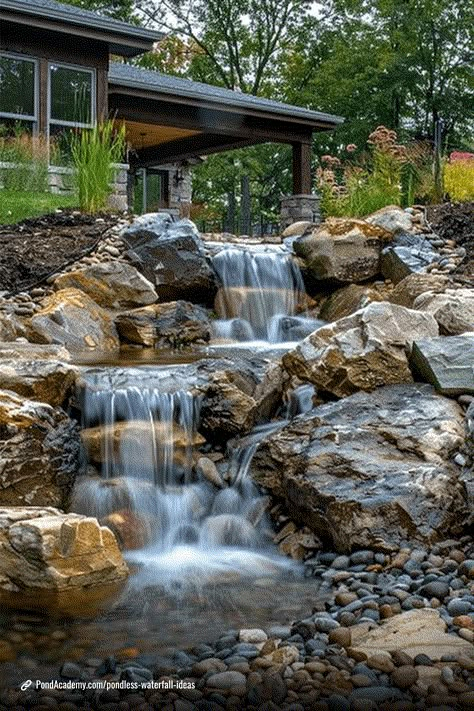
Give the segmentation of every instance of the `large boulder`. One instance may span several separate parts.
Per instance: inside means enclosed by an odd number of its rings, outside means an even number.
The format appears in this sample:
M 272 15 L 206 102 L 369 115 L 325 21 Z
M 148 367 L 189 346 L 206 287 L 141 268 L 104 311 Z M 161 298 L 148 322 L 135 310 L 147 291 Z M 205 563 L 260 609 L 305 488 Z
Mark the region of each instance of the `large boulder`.
M 62 274 L 55 280 L 53 285 L 56 290 L 73 288 L 81 290 L 93 299 L 99 305 L 106 308 L 130 308 L 149 305 L 157 301 L 158 297 L 152 283 L 145 278 L 136 268 L 129 264 L 117 261 L 112 261 L 105 263 L 92 265 L 82 269 Z
M 76 514 L 65 514 L 54 508 L 26 507 L 0 508 L 0 591 L 11 593 L 54 593 L 78 590 L 85 596 L 88 588 L 121 582 L 128 576 L 128 570 L 113 534 L 107 527 L 101 527 L 96 519 Z M 38 599 L 38 607 L 42 602 L 41 595 Z
M 389 205 L 364 218 L 367 223 L 380 227 L 394 235 L 411 231 L 413 227 L 412 215 L 408 212 L 398 206 L 393 205 Z
M 296 254 L 303 260 L 305 270 L 312 281 L 333 281 L 343 283 L 362 282 L 377 275 L 380 270 L 380 255 L 384 240 L 391 239 L 391 233 L 376 225 L 372 225 L 362 220 L 350 218 L 330 218 L 321 225 L 294 241 L 293 248 Z
M 111 316 L 86 294 L 76 288 L 67 288 L 54 293 L 44 299 L 41 310 L 32 317 L 29 323 L 30 340 L 40 343 L 55 344 L 62 344 L 71 350 L 79 351 L 88 349 L 107 350 L 117 349 L 119 345 L 118 335 Z
M 395 285 L 407 276 L 414 273 L 426 273 L 428 266 L 440 261 L 441 257 L 438 253 L 434 251 L 430 241 L 422 236 L 408 233 L 403 233 L 395 236 L 394 241 L 388 246 L 383 249 L 381 259 L 381 270 L 384 277 L 391 280 Z
M 126 255 L 143 275 L 153 283 L 160 300 L 166 302 L 183 299 L 196 303 L 212 304 L 217 288 L 216 276 L 209 264 L 204 253 L 204 246 L 195 226 L 191 221 L 185 219 L 174 223 L 160 216 L 135 223 L 123 234 L 123 239 L 130 248 Z
M 0 351 L 0 389 L 13 391 L 26 398 L 49 404 L 53 406 L 61 406 L 73 389 L 76 378 L 76 370 L 72 366 L 57 360 L 15 359 L 2 359 Z
M 451 460 L 464 442 L 463 412 L 458 403 L 436 394 L 430 385 L 404 384 L 380 388 L 371 394 L 358 393 L 342 400 L 317 407 L 308 413 L 297 417 L 287 426 L 263 440 L 253 458 L 251 469 L 254 479 L 286 502 L 292 518 L 306 525 L 323 540 L 344 552 L 356 548 L 417 540 L 425 544 L 460 533 L 468 515 L 467 496 L 460 469 Z
M 67 362 L 71 361 L 71 353 L 63 346 L 58 345 L 30 343 L 25 341 L 17 341 L 10 343 L 0 343 L 0 360 L 16 359 L 35 360 L 54 360 L 63 362 Z
M 62 409 L 24 398 L 11 391 L 0 390 L 0 505 L 13 506 L 25 506 L 25 505 L 66 507 L 80 464 L 81 445 L 78 425 L 68 417 Z
M 413 308 L 414 301 L 419 296 L 427 292 L 441 293 L 445 290 L 449 282 L 448 277 L 440 274 L 422 273 L 414 273 L 407 276 L 398 283 L 393 290 L 388 299 L 390 302 L 409 308 Z
M 322 391 L 343 397 L 359 390 L 371 391 L 378 386 L 413 381 L 407 358 L 411 345 L 416 338 L 438 336 L 438 325 L 431 315 L 385 302 L 371 304 L 349 316 L 318 329 L 304 340 L 294 349 L 283 356 L 283 364 L 288 373 L 313 384 Z
M 474 331 L 474 289 L 465 288 L 461 289 L 446 289 L 442 294 L 430 292 L 422 294 L 415 299 L 413 308 L 432 314 L 438 323 L 440 328 L 440 332 L 445 335 L 458 335 L 470 331 Z
M 430 383 L 441 393 L 447 395 L 458 395 L 468 393 L 474 393 L 474 334 L 467 334 L 463 336 L 442 337 L 419 340 L 414 341 L 410 360 L 412 367 L 418 376 Z
M 179 348 L 195 343 L 205 343 L 210 340 L 211 332 L 211 325 L 206 311 L 200 307 L 184 301 L 178 301 L 162 304 L 156 304 L 122 313 L 116 318 L 115 322 L 121 341 L 147 346 Z
M 285 378 L 281 366 L 269 359 L 257 357 L 241 358 L 235 363 L 227 360 L 203 366 L 208 375 L 205 383 L 200 389 L 203 396 L 200 413 L 200 430 L 209 441 L 221 442 L 236 436 L 248 433 L 254 425 L 271 417 L 281 403 Z

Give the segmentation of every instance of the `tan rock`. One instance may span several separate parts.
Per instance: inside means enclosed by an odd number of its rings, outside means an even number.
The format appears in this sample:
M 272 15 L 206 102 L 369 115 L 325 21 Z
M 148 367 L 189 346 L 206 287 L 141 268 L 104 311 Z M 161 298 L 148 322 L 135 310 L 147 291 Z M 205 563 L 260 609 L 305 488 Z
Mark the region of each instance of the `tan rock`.
M 30 361 L 38 360 L 42 361 L 49 360 L 65 362 L 71 361 L 71 354 L 64 346 L 45 344 L 40 344 L 25 342 L 20 342 L 16 341 L 11 343 L 0 343 L 0 363 L 4 360 L 20 359 Z
M 167 423 L 135 420 L 117 422 L 112 425 L 106 425 L 83 429 L 81 433 L 81 437 L 90 459 L 94 462 L 99 463 L 103 461 L 105 456 L 120 460 L 121 448 L 134 449 L 143 460 L 152 461 L 156 442 L 163 446 L 171 443 L 175 449 L 184 449 L 189 445 L 197 446 L 204 443 L 205 439 L 196 432 L 189 440 L 184 430 L 178 426 L 174 426 L 171 439 Z
M 114 534 L 122 550 L 134 550 L 142 548 L 150 543 L 152 532 L 152 525 L 150 520 L 129 510 L 122 510 L 110 514 L 101 520 L 100 524 L 109 528 Z
M 457 335 L 468 332 L 474 331 L 474 289 L 463 288 L 465 289 L 447 289 L 441 294 L 430 292 L 421 295 L 415 299 L 413 307 L 418 310 L 431 314 L 435 318 L 439 325 L 440 333 L 446 335 Z
M 14 320 L 11 316 L 0 312 L 0 342 L 7 342 L 14 341 L 17 337 L 17 331 Z
M 297 236 L 301 235 L 310 229 L 314 228 L 314 223 L 307 221 L 298 221 L 289 225 L 282 233 L 282 238 Z
M 13 391 L 24 397 L 57 406 L 62 405 L 74 386 L 76 378 L 76 369 L 66 363 L 54 360 L 6 359 L 2 359 L 0 354 L 0 389 Z
M 289 645 L 276 649 L 274 652 L 262 658 L 267 659 L 271 662 L 276 665 L 288 666 L 298 661 L 299 659 L 299 650 L 293 646 Z
M 414 301 L 419 296 L 427 292 L 440 293 L 445 290 L 449 281 L 446 276 L 427 273 L 414 273 L 407 276 L 397 284 L 388 299 L 390 302 L 409 308 L 413 308 Z
M 69 288 L 58 291 L 44 299 L 42 309 L 31 318 L 28 325 L 30 340 L 40 343 L 53 343 L 65 345 L 68 349 L 76 351 L 85 350 L 89 348 L 100 350 L 112 350 L 119 347 L 118 335 L 112 319 L 109 314 L 92 300 L 89 296 L 77 289 Z
M 80 441 L 78 425 L 68 417 L 62 409 L 24 398 L 11 391 L 0 390 L 0 505 L 12 506 L 33 505 L 43 506 L 53 504 L 60 507 L 66 507 L 76 475 L 80 466 Z
M 433 316 L 385 302 L 371 304 L 349 316 L 318 329 L 300 343 L 297 348 L 283 355 L 283 365 L 289 374 L 314 384 L 319 389 L 343 397 L 359 390 L 370 391 L 382 385 L 413 381 L 407 358 L 413 341 L 421 335 L 428 337 L 439 335 L 437 324 Z
M 205 343 L 209 341 L 211 333 L 211 328 L 207 313 L 203 308 L 184 301 L 177 301 L 163 304 L 154 304 L 140 309 L 136 309 L 122 313 L 116 318 L 115 323 L 121 339 L 124 341 L 146 346 L 178 348 L 187 346 L 195 342 Z
M 0 589 L 9 592 L 25 590 L 39 590 L 57 592 L 90 586 L 114 583 L 124 580 L 129 573 L 112 532 L 107 527 L 101 527 L 96 519 L 75 514 L 65 514 L 53 508 L 26 507 L 0 508 Z
M 288 510 L 324 541 L 344 552 L 360 547 L 386 548 L 386 540 L 392 545 L 408 540 L 432 541 L 459 534 L 468 515 L 468 494 L 460 469 L 452 460 L 464 440 L 464 415 L 461 407 L 451 399 L 437 395 L 431 385 L 403 384 L 379 388 L 372 393 L 360 392 L 343 399 L 316 407 L 310 412 L 295 418 L 284 427 L 261 440 L 250 464 L 250 472 L 254 479 L 279 499 L 284 499 Z
M 80 290 L 86 294 L 98 304 L 105 308 L 132 308 L 136 306 L 143 306 L 154 303 L 159 298 L 152 284 L 133 266 L 124 262 L 112 261 L 104 263 L 91 265 L 84 269 L 64 273 L 55 280 L 53 286 L 56 291 L 73 288 Z
M 363 624 L 352 627 L 352 647 L 358 651 L 367 654 L 368 658 L 382 651 L 390 653 L 397 650 L 402 650 L 413 658 L 419 654 L 425 654 L 434 661 L 438 660 L 444 655 L 456 655 L 464 653 L 471 658 L 473 654 L 472 645 L 456 636 L 446 632 L 447 626 L 436 610 L 426 609 L 420 609 L 401 613 L 395 616 L 374 629 L 370 630 L 369 625 Z
M 321 308 L 319 316 L 324 321 L 331 322 L 346 317 L 374 301 L 383 301 L 384 297 L 382 293 L 374 288 L 355 284 L 351 284 L 347 286 L 337 290 L 330 295 Z
M 372 225 L 365 221 L 351 218 L 330 218 L 321 225 L 317 227 L 311 232 L 295 240 L 293 247 L 296 254 L 304 260 L 305 267 L 312 278 L 317 281 L 338 281 L 342 283 L 361 282 L 375 276 L 380 270 L 380 258 L 383 242 L 391 239 L 392 233 L 376 225 Z
M 206 457 L 200 457 L 197 462 L 196 469 L 197 473 L 215 486 L 220 489 L 224 488 L 224 484 L 215 464 L 213 461 Z

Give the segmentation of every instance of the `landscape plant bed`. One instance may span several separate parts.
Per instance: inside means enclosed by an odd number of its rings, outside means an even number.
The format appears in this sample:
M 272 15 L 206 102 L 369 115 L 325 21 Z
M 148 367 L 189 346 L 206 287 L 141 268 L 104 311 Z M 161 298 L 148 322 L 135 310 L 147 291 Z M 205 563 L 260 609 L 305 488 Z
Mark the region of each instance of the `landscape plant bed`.
M 13 294 L 30 289 L 43 281 L 50 275 L 91 252 L 100 240 L 102 236 L 117 220 L 116 216 L 109 214 L 93 216 L 71 211 L 64 211 L 36 218 L 28 219 L 15 225 L 3 226 L 0 230 L 0 290 Z
M 439 205 L 435 205 L 427 207 L 427 218 L 433 230 L 443 239 L 451 239 L 455 240 L 459 248 L 463 248 L 467 251 L 465 258 L 453 275 L 463 281 L 474 282 L 474 202 L 465 202 L 463 203 L 446 203 Z

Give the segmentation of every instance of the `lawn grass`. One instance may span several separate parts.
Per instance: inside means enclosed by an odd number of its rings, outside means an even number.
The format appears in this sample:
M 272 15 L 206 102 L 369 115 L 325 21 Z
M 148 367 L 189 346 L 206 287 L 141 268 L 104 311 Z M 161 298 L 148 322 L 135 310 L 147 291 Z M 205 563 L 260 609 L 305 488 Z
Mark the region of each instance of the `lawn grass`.
M 77 197 L 73 195 L 61 195 L 44 192 L 24 192 L 4 190 L 0 190 L 0 224 L 14 224 L 28 218 L 34 217 L 53 212 L 59 208 L 69 208 L 77 206 Z

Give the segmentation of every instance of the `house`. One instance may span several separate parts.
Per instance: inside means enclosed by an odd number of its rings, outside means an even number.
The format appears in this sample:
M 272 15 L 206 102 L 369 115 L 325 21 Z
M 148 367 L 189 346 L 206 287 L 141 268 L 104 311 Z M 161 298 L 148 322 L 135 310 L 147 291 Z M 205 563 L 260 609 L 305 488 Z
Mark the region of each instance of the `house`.
M 150 50 L 161 37 L 160 33 L 111 19 L 53 0 L 0 0 L 0 124 L 5 132 L 19 123 L 28 131 L 61 140 L 70 130 L 90 127 L 103 117 L 111 116 L 124 123 L 129 147 L 128 164 L 117 171 L 116 200 L 124 208 L 135 190 L 140 192 L 142 211 L 161 208 L 187 214 L 191 199 L 190 167 L 202 156 L 265 142 L 291 143 L 293 152 L 293 194 L 282 200 L 282 216 L 285 223 L 300 219 L 313 219 L 318 212 L 318 198 L 312 192 L 310 159 L 312 132 L 332 129 L 343 120 L 339 117 L 143 69 L 111 58 L 127 60 Z M 62 175 L 67 169 L 52 165 L 49 172 L 52 190 L 64 188 Z

